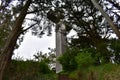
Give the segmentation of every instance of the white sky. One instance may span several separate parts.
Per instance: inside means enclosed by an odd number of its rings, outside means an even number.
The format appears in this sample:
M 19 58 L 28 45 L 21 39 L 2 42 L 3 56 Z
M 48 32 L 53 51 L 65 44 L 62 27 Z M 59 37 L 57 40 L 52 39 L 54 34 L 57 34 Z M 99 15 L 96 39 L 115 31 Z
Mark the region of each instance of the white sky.
M 48 36 L 44 35 L 43 36 L 42 38 L 39 38 L 30 34 L 32 33 L 30 32 L 31 31 L 27 32 L 25 36 L 23 41 L 20 46 L 16 51 L 15 49 L 15 53 L 13 57 L 23 57 L 24 59 L 28 58 L 26 59 L 32 59 L 34 54 L 38 52 L 39 51 L 46 52 L 50 51 L 48 50 L 49 46 L 51 48 L 55 48 L 55 32 L 53 32 L 52 36 Z

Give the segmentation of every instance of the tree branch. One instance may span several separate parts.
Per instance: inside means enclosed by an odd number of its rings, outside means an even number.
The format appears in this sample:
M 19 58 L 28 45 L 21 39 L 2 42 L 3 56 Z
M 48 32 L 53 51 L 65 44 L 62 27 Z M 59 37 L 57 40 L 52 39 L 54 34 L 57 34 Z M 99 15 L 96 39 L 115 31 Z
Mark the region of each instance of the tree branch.
M 95 6 L 101 13 L 106 19 L 112 29 L 115 33 L 120 40 L 120 32 L 117 27 L 110 18 L 108 14 L 106 13 L 105 12 L 102 8 L 95 0 L 91 0 L 91 1 Z
M 23 33 L 31 28 L 38 23 L 34 23 L 36 24 L 33 24 L 29 27 L 21 31 L 23 32 L 20 33 Z

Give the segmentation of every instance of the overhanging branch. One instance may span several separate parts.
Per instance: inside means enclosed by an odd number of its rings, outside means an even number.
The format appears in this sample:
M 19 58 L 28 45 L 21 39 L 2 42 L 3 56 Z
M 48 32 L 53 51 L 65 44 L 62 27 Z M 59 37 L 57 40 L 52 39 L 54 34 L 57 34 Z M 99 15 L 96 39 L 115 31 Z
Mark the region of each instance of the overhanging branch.
M 23 33 L 31 28 L 38 23 L 34 23 L 36 24 L 33 24 L 29 27 L 21 31 L 23 32 L 20 33 Z

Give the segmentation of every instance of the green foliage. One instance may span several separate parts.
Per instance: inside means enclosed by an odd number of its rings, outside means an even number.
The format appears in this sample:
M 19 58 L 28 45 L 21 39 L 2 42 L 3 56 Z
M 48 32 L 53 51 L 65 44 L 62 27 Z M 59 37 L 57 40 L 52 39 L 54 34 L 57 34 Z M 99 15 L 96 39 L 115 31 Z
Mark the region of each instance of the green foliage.
M 83 68 L 77 69 L 77 70 L 65 73 L 63 74 L 62 72 L 62 75 L 67 75 L 67 76 L 76 80 L 119 80 L 120 76 L 119 72 L 120 70 L 120 65 L 119 65 L 108 63 L 109 64 L 105 64 L 97 66 L 90 66 L 86 68 L 85 66 L 83 70 Z
M 40 62 L 44 63 L 50 67 L 48 68 L 54 68 L 55 66 L 56 60 L 55 49 L 49 48 L 47 49 L 51 50 L 47 53 L 44 53 L 40 51 L 41 52 L 37 52 L 37 53 L 33 55 L 35 60 Z
M 92 54 L 89 49 L 84 49 L 80 51 L 79 49 L 75 48 L 70 48 L 72 49 L 68 49 L 61 57 L 59 57 L 58 61 L 59 59 L 59 61 L 62 65 L 64 71 L 69 71 L 67 72 L 72 71 L 73 71 L 79 68 L 80 69 L 81 68 L 85 68 L 90 66 L 94 64 L 95 62 L 95 58 L 94 58 L 91 56 Z
M 76 54 L 77 56 L 78 50 L 74 48 L 71 49 L 68 49 L 62 56 L 58 58 L 58 60 L 62 65 L 64 71 L 72 71 L 76 69 L 77 69 L 77 63 L 75 59 Z
M 109 46 L 112 51 L 110 52 L 112 52 L 111 55 L 114 56 L 114 62 L 116 63 L 120 63 L 120 53 L 119 55 L 120 51 L 120 48 L 119 50 L 120 46 L 120 40 L 114 39 L 113 38 L 110 42 L 110 46 Z
M 50 70 L 47 64 L 48 63 L 46 63 L 42 61 L 40 62 L 39 63 L 39 72 L 42 72 L 40 73 L 45 74 L 50 73 Z
M 119 80 L 120 78 L 120 65 L 116 65 L 115 67 L 114 65 L 112 71 L 110 68 L 110 72 L 105 73 L 104 78 L 104 79 L 113 80 Z M 102 80 L 102 79 L 101 78 L 101 80 Z
M 95 73 L 93 76 L 96 77 L 96 80 L 115 80 L 117 79 L 113 78 L 110 79 L 110 75 L 111 77 L 115 75 L 118 77 L 119 76 L 120 77 L 119 75 L 116 75 L 116 73 L 119 74 L 117 73 L 119 72 L 115 72 L 120 69 L 120 65 L 118 65 L 109 63 L 107 64 L 106 64 L 98 66 L 93 66 L 89 67 L 89 72 L 91 72 L 91 71 Z M 86 74 L 87 74 L 87 73 L 86 72 Z M 112 73 L 113 73 L 113 74 L 112 75 Z
M 75 58 L 78 65 L 78 69 L 79 68 L 85 67 L 83 68 L 88 67 L 89 67 L 89 66 L 94 64 L 95 62 L 95 61 L 92 57 L 90 52 L 86 51 L 81 51 L 83 52 L 79 52 L 79 53 Z
M 115 64 L 111 63 L 106 63 L 102 64 L 102 63 L 98 65 L 95 65 L 97 58 L 101 58 L 100 59 L 98 59 L 102 61 L 102 57 L 103 57 L 105 56 L 101 56 L 96 50 L 91 48 L 81 49 L 80 50 L 75 48 L 69 48 L 63 56 L 62 56 L 57 60 L 59 60 L 63 67 L 63 72 L 60 74 L 67 75 L 69 77 L 73 78 L 77 80 L 119 80 L 120 74 L 119 76 L 120 65 L 116 64 L 116 61 Z M 116 56 L 117 53 L 119 53 L 119 40 L 115 40 L 115 42 L 113 39 L 112 44 L 110 41 L 108 46 L 109 46 L 112 53 L 110 53 Z M 116 60 L 112 59 L 110 59 L 114 61 Z
M 12 61 L 5 72 L 4 79 L 2 80 L 55 80 L 56 78 L 56 76 L 54 72 L 49 69 L 48 65 L 44 62 L 37 62 L 32 60 L 24 61 L 20 61 L 12 60 Z

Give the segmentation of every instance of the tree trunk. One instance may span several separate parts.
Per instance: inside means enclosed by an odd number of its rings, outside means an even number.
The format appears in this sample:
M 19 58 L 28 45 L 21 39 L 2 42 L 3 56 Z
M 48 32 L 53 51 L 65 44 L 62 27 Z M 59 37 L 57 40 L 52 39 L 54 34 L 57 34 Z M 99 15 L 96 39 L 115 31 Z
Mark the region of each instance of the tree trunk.
M 7 66 L 9 61 L 10 61 L 13 54 L 14 47 L 16 44 L 16 42 L 21 32 L 22 26 L 22 24 L 24 20 L 27 13 L 27 11 L 32 1 L 33 0 L 27 0 L 27 1 L 22 10 L 20 13 L 19 17 L 17 18 L 14 26 L 12 31 L 9 36 L 5 45 L 1 53 L 0 54 L 0 80 L 2 80 L 3 74 Z
M 95 0 L 91 0 L 92 2 L 95 6 L 101 13 L 106 19 L 108 22 L 110 26 L 120 40 L 120 33 L 117 27 L 118 26 L 115 26 L 113 22 L 108 15 L 108 14 L 105 13 L 105 12 L 101 7 Z

